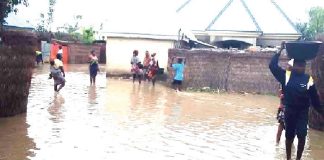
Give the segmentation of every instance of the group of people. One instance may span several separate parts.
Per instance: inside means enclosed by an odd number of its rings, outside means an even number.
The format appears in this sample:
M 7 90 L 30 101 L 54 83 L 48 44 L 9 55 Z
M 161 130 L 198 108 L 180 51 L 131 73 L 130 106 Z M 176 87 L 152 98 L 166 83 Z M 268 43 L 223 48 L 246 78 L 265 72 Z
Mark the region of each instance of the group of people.
M 298 139 L 297 154 L 296 160 L 300 160 L 301 159 L 305 144 L 307 132 L 309 106 L 312 105 L 317 112 L 323 116 L 324 116 L 324 106 L 321 105 L 317 91 L 312 77 L 305 73 L 306 64 L 305 60 L 291 60 L 288 65 L 287 70 L 282 69 L 278 64 L 279 58 L 283 49 L 285 49 L 285 42 L 283 42 L 280 51 L 272 57 L 272 59 L 269 65 L 270 70 L 274 76 L 280 83 L 282 88 L 280 94 L 281 103 L 278 109 L 277 119 L 279 123 L 276 140 L 279 144 L 281 134 L 284 128 L 285 130 L 285 134 L 286 156 L 287 160 L 291 160 L 291 150 L 294 139 L 296 135 Z
M 56 59 L 52 60 L 50 60 L 50 70 L 49 79 L 52 79 L 53 77 L 54 83 L 54 91 L 59 92 L 65 85 L 66 80 L 65 79 L 65 74 L 62 60 L 63 56 L 63 53 L 62 46 L 59 46 L 59 50 L 57 54 L 56 55 Z
M 157 75 L 159 71 L 159 64 L 157 59 L 156 58 L 156 53 L 154 53 L 150 55 L 149 51 L 145 51 L 145 56 L 142 64 L 138 57 L 138 50 L 133 50 L 133 55 L 131 59 L 131 72 L 133 76 L 133 83 L 135 83 L 137 77 L 140 85 L 142 80 L 142 79 L 150 81 L 152 81 L 153 87 L 155 84 Z M 182 82 L 184 79 L 184 59 L 180 58 L 178 58 L 176 63 L 173 63 L 175 58 L 174 56 L 171 60 L 171 63 L 169 67 L 174 71 L 174 75 L 173 84 L 175 90 L 177 91 L 181 91 Z
M 50 70 L 49 79 L 52 79 L 53 77 L 54 83 L 54 91 L 59 92 L 65 85 L 66 80 L 65 79 L 65 75 L 62 58 L 63 58 L 63 53 L 62 46 L 59 46 L 59 50 L 56 55 L 56 59 L 51 60 L 50 63 Z M 96 77 L 98 72 L 100 71 L 99 68 L 99 62 L 97 57 L 95 53 L 95 50 L 91 50 L 89 56 L 89 63 L 90 81 L 90 85 L 95 85 L 96 81 Z
M 288 66 L 286 70 L 281 68 L 278 64 L 279 58 L 283 49 L 285 49 L 285 43 L 282 43 L 280 51 L 273 56 L 269 65 L 270 70 L 274 76 L 281 84 L 281 89 L 279 94 L 281 102 L 278 111 L 277 118 L 279 123 L 276 142 L 279 143 L 282 131 L 285 129 L 285 138 L 287 160 L 291 160 L 291 150 L 294 139 L 297 134 L 298 141 L 297 154 L 296 159 L 301 159 L 305 144 L 307 132 L 308 118 L 309 106 L 311 105 L 322 115 L 324 115 L 324 107 L 320 103 L 318 94 L 313 80 L 311 76 L 305 73 L 306 62 L 302 60 L 291 60 L 288 62 Z M 133 76 L 133 83 L 135 83 L 136 77 L 141 85 L 142 79 L 152 81 L 153 87 L 155 84 L 156 78 L 159 68 L 158 60 L 156 58 L 156 53 L 150 54 L 147 50 L 145 53 L 145 57 L 142 64 L 138 57 L 138 50 L 134 50 L 131 60 L 131 72 Z M 56 59 L 50 61 L 51 66 L 50 69 L 50 78 L 54 78 L 54 90 L 58 92 L 65 86 L 65 74 L 62 61 L 63 54 L 61 45 L 60 47 Z M 175 57 L 173 57 L 169 66 L 174 72 L 173 84 L 176 90 L 180 91 L 184 77 L 185 59 L 181 58 L 177 58 L 176 64 L 174 61 Z M 94 49 L 90 53 L 89 57 L 90 85 L 95 84 L 97 72 L 99 71 L 98 58 L 97 59 Z
M 156 58 L 156 53 L 150 54 L 147 50 L 145 53 L 145 57 L 142 64 L 138 57 L 138 50 L 134 50 L 133 53 L 133 55 L 131 59 L 131 72 L 133 76 L 133 82 L 134 84 L 137 77 L 139 84 L 141 84 L 142 78 L 144 81 L 149 80 L 147 81 L 152 81 L 153 86 L 155 85 L 156 79 L 157 74 L 159 70 L 159 64 L 157 59 Z

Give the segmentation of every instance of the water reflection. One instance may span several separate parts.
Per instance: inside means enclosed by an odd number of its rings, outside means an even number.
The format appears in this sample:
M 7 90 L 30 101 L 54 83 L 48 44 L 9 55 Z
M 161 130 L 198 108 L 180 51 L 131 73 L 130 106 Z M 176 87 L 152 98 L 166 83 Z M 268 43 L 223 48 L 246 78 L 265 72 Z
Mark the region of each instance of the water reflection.
M 34 156 L 34 154 L 33 150 L 34 150 L 36 146 L 32 138 L 29 137 L 28 133 L 28 129 L 29 125 L 26 122 L 26 114 L 22 114 L 17 116 L 8 118 L 0 118 L 0 160 L 19 160 L 28 159 Z
M 91 104 L 96 104 L 97 103 L 96 99 L 97 97 L 96 86 L 91 86 L 89 87 L 88 96 L 88 103 Z
M 58 123 L 62 121 L 64 119 L 64 115 L 63 113 L 65 100 L 63 96 L 61 94 L 54 92 L 54 96 L 53 101 L 48 109 L 48 111 L 52 116 L 50 118 L 54 123 Z

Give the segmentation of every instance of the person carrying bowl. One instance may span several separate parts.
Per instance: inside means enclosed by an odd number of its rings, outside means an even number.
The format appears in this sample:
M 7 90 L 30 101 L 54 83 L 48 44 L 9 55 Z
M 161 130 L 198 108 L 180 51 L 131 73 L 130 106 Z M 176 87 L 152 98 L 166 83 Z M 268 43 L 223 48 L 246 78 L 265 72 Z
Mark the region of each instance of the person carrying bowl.
M 285 106 L 284 116 L 285 125 L 286 133 L 285 131 L 286 143 L 286 155 L 288 160 L 292 159 L 291 158 L 291 149 L 295 136 L 297 135 L 298 140 L 297 155 L 296 159 L 301 159 L 305 144 L 306 136 L 307 135 L 308 117 L 309 108 L 310 104 L 322 115 L 324 115 L 324 106 L 320 104 L 319 97 L 315 85 L 311 76 L 305 73 L 306 64 L 305 60 L 295 59 L 291 71 L 287 71 L 279 67 L 278 63 L 280 55 L 283 49 L 285 49 L 285 42 L 281 43 L 281 48 L 278 53 L 273 56 L 269 65 L 270 70 L 274 76 L 282 85 L 284 94 L 283 103 Z

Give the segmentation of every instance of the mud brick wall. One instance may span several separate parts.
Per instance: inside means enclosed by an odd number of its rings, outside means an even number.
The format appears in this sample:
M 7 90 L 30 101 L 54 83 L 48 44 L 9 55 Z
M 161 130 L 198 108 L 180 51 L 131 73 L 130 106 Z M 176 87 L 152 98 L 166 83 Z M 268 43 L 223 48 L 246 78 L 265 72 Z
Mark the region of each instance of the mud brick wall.
M 91 50 L 95 50 L 95 52 L 98 58 L 100 57 L 100 55 L 101 45 L 97 44 L 92 45 L 84 44 L 75 43 L 73 44 L 68 44 L 68 46 L 69 52 L 68 50 L 69 55 L 68 60 L 70 64 L 83 64 L 88 63 L 89 59 L 89 55 Z
M 218 89 L 225 89 L 226 87 L 226 81 L 228 70 L 229 59 L 229 55 L 228 55 L 224 53 L 218 53 L 214 54 L 210 52 L 203 52 L 199 53 L 192 53 L 186 54 L 186 66 L 188 66 L 188 68 L 184 71 L 186 71 L 185 75 L 186 79 L 185 84 L 188 87 L 198 88 L 207 87 Z M 179 54 L 180 57 L 184 55 L 180 54 Z
M 240 92 L 245 92 L 268 93 L 277 93 L 278 91 L 279 83 L 275 79 L 269 69 L 268 65 L 272 56 L 272 54 L 257 53 L 253 54 L 249 54 L 239 55 L 231 54 L 230 63 L 230 67 L 228 81 L 228 86 L 227 91 Z M 263 54 L 259 56 L 258 54 Z
M 173 49 L 169 49 L 169 63 L 171 63 L 171 57 L 184 57 L 186 61 L 184 88 L 197 88 L 210 87 L 208 88 L 223 90 L 231 92 L 245 92 L 266 94 L 268 93 L 277 94 L 280 86 L 271 73 L 268 67 L 270 60 L 274 53 L 237 53 L 226 51 L 191 50 Z M 288 60 L 284 55 L 280 62 L 282 67 L 284 67 Z M 169 69 L 170 77 L 173 77 Z

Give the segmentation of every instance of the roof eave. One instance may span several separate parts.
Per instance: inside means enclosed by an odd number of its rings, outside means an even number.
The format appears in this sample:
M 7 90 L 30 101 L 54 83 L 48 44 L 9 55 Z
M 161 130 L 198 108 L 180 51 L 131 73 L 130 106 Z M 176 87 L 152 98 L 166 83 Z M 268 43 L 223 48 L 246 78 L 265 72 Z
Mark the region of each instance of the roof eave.
M 169 40 L 173 41 L 178 40 L 178 36 L 176 35 L 164 35 L 154 34 L 136 33 L 118 32 L 104 32 L 99 35 L 104 36 L 108 38 L 121 38 L 138 39 L 143 39 L 160 40 Z
M 283 39 L 281 40 L 290 39 L 294 39 L 292 40 L 300 38 L 303 35 L 296 33 L 265 33 L 261 36 L 259 37 L 262 39 Z
M 205 31 L 209 34 L 207 35 L 220 36 L 229 36 L 246 37 L 257 37 L 263 34 L 261 33 L 263 32 L 257 31 L 242 31 L 226 30 L 207 30 L 209 31 Z

